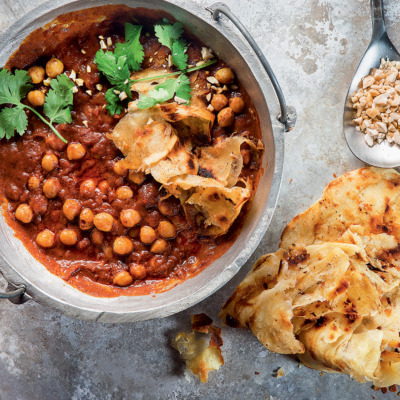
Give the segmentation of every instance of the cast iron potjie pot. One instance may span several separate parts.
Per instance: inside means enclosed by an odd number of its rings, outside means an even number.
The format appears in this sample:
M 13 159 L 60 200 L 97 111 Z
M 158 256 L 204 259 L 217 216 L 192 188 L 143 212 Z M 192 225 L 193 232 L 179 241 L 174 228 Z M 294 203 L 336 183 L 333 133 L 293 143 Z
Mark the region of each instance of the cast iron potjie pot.
M 111 4 L 124 4 L 128 6 L 162 10 L 171 14 L 221 57 L 229 63 L 250 95 L 259 115 L 265 151 L 262 163 L 264 170 L 251 208 L 244 222 L 243 228 L 236 241 L 230 249 L 198 275 L 167 291 L 156 295 L 132 296 L 122 296 L 114 298 L 93 297 L 74 288 L 50 272 L 30 254 L 5 221 L 4 217 L 0 214 L 0 254 L 3 260 L 0 264 L 0 271 L 9 283 L 6 293 L 1 293 L 0 297 L 9 299 L 15 303 L 22 303 L 30 299 L 52 307 L 72 317 L 103 322 L 130 322 L 168 316 L 188 308 L 209 296 L 233 277 L 254 251 L 267 229 L 275 209 L 281 182 L 284 156 L 284 132 L 294 125 L 296 115 L 293 108 L 287 107 L 278 83 L 261 51 L 243 26 L 224 4 L 218 3 L 206 8 L 184 0 L 152 0 L 151 4 L 144 0 L 73 0 L 51 0 L 30 12 L 14 24 L 0 36 L 0 65 L 4 65 L 8 58 L 18 47 L 22 40 L 34 30 L 45 25 L 59 15 L 85 8 Z

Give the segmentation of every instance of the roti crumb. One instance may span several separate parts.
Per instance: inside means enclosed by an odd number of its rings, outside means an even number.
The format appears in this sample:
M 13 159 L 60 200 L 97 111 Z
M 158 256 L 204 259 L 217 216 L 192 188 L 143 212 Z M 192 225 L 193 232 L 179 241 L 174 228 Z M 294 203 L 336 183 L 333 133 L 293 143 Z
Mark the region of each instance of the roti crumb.
M 374 391 L 378 391 L 382 388 L 376 386 L 372 386 L 372 387 Z
M 382 387 L 381 390 L 382 393 L 385 394 L 386 394 L 388 390 L 387 387 Z
M 320 376 L 324 376 L 324 373 L 322 372 L 319 373 Z
M 395 393 L 393 392 L 397 392 L 397 387 L 395 384 L 389 387 L 389 391 Z
M 285 375 L 287 375 L 283 368 L 281 367 L 280 367 L 275 371 L 274 371 L 276 375 L 275 374 L 276 378 L 279 378 Z
M 192 315 L 192 333 L 183 332 L 179 332 L 172 341 L 172 347 L 178 351 L 180 356 L 186 363 L 187 368 L 195 375 L 197 376 L 202 383 L 208 382 L 208 375 L 210 371 L 219 370 L 220 366 L 224 365 L 224 360 L 222 356 L 221 349 L 223 342 L 221 336 L 221 328 L 212 326 L 212 320 L 205 314 Z M 208 345 L 205 335 L 212 333 Z
M 260 373 L 256 371 L 255 374 L 255 375 L 259 375 Z

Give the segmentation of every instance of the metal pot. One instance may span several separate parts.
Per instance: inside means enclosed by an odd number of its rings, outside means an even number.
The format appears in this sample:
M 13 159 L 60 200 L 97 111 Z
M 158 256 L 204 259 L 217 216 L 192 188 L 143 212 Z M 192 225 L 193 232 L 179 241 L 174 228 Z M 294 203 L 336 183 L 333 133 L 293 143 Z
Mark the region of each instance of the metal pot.
M 137 296 L 123 296 L 115 298 L 99 298 L 88 295 L 74 288 L 50 272 L 30 254 L 0 215 L 0 254 L 4 261 L 0 266 L 0 271 L 9 283 L 8 292 L 0 295 L 16 303 L 21 303 L 31 298 L 38 302 L 52 307 L 70 316 L 82 319 L 106 322 L 129 322 L 167 316 L 185 309 L 206 298 L 232 278 L 255 250 L 269 225 L 275 208 L 281 183 L 284 153 L 284 132 L 295 123 L 295 113 L 293 109 L 288 110 L 278 84 L 267 62 L 256 44 L 245 29 L 224 4 L 218 3 L 208 8 L 202 8 L 194 3 L 183 0 L 154 0 L 150 3 L 145 0 L 51 0 L 32 11 L 17 22 L 0 37 L 0 65 L 4 65 L 7 59 L 29 33 L 54 19 L 57 15 L 94 6 L 124 3 L 129 6 L 163 10 L 171 14 L 189 28 L 197 37 L 216 51 L 235 71 L 251 97 L 259 115 L 265 149 L 262 165 L 264 169 L 252 207 L 244 222 L 243 228 L 235 243 L 228 251 L 199 274 L 166 292 L 155 295 Z M 246 37 L 247 42 L 237 35 L 237 30 L 220 14 L 225 14 Z

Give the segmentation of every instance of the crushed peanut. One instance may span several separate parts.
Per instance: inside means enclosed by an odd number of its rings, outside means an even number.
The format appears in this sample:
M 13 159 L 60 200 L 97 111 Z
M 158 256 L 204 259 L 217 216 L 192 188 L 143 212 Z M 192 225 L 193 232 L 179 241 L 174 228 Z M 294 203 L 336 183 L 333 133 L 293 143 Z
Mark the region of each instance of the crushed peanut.
M 355 112 L 353 121 L 356 125 L 356 130 L 365 134 L 365 141 L 370 147 L 385 140 L 389 143 L 395 143 L 400 145 L 400 111 L 399 107 L 400 103 L 400 62 L 396 61 L 391 61 L 382 59 L 380 67 L 376 69 L 372 69 L 369 75 L 363 78 L 358 89 L 351 98 Z

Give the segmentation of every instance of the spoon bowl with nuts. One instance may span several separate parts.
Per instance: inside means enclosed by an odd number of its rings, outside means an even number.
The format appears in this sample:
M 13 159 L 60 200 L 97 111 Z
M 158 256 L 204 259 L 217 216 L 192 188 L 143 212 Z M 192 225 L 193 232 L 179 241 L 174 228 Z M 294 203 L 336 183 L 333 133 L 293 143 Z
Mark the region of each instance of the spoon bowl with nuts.
M 382 0 L 370 0 L 373 32 L 371 41 L 359 65 L 351 83 L 347 94 L 343 121 L 344 133 L 347 144 L 354 155 L 362 161 L 373 166 L 385 168 L 400 167 L 400 56 L 388 36 L 384 19 Z

